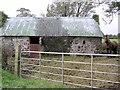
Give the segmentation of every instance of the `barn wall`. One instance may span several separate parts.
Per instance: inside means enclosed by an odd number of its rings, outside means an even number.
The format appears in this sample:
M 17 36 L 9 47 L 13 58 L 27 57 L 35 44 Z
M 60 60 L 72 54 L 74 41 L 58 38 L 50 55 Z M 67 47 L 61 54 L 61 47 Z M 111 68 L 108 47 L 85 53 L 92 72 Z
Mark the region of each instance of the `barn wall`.
M 47 39 L 46 39 L 48 44 L 50 45 L 49 48 L 50 46 L 50 51 L 52 52 L 51 48 L 52 50 L 52 47 L 54 51 L 55 50 L 59 48 L 60 49 L 59 45 L 60 46 L 61 46 L 61 51 L 60 52 L 64 52 L 79 53 L 98 53 L 99 49 L 100 51 L 101 43 L 101 38 L 96 38 L 88 37 L 90 38 L 84 37 L 71 37 L 67 38 L 63 37 L 62 40 L 63 40 L 64 44 L 62 43 L 62 45 L 60 45 L 60 43 L 58 42 L 63 42 L 62 41 L 58 41 L 59 39 L 56 40 L 58 43 L 58 46 L 56 42 L 55 43 L 53 39 L 53 42 L 49 41 L 49 43 Z M 19 38 L 13 37 L 3 37 L 2 39 L 2 43 L 11 45 L 14 49 L 17 39 L 20 44 L 21 46 L 21 49 L 26 51 L 30 50 L 30 48 L 29 37 L 17 37 Z M 46 44 L 47 43 L 43 43 L 41 44 Z M 49 44 L 50 43 L 51 43 L 53 44 L 51 45 Z M 45 47 L 44 50 L 42 51 L 45 51 Z M 61 38 L 60 36 L 59 38 Z M 44 46 L 46 45 L 42 45 Z M 60 51 L 56 51 L 58 52 Z M 70 45 L 67 45 L 68 44 Z M 62 50 L 63 49 L 65 50 Z
M 0 45 L 2 45 L 2 38 L 4 37 L 0 37 Z
M 102 44 L 101 43 L 101 38 L 89 37 L 78 37 L 74 36 L 76 37 L 46 37 L 44 38 L 43 36 L 43 43 L 42 43 L 44 47 L 44 51 L 49 52 L 64 52 L 79 53 L 100 53 L 97 51 L 99 51 Z
M 0 37 L 0 60 L 2 57 L 2 37 Z
M 19 38 L 15 37 L 3 37 L 2 40 L 2 44 L 7 44 L 11 45 L 11 47 L 15 48 L 16 42 L 18 41 L 19 42 L 21 46 L 21 50 L 29 50 L 29 37 L 17 37 Z
M 101 45 L 101 38 L 93 38 L 89 37 L 89 38 L 78 37 L 72 40 L 74 41 L 72 42 L 70 52 L 73 53 L 98 53 L 100 49 Z

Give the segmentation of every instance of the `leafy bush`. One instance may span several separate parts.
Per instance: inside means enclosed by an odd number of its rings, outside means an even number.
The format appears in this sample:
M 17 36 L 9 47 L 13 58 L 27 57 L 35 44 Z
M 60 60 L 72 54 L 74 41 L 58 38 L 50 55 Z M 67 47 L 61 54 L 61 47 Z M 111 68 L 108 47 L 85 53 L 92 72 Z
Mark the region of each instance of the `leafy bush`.
M 8 62 L 9 59 L 10 61 L 10 58 L 14 55 L 15 51 L 14 53 L 14 48 L 12 47 L 8 44 L 3 44 L 2 47 L 2 68 L 7 69 L 9 69 L 10 68 Z
M 8 17 L 8 15 L 7 15 L 3 12 L 0 11 L 0 27 L 4 26 L 4 24 L 6 21 Z
M 44 51 L 51 52 L 69 52 L 71 43 L 72 43 L 73 38 L 71 37 L 44 37 L 42 43 L 43 41 Z

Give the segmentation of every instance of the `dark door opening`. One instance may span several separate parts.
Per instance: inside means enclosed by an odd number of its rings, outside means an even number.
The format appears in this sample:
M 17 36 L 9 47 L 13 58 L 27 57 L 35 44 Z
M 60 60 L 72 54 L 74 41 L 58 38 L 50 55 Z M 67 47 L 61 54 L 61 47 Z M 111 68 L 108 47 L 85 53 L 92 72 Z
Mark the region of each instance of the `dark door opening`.
M 39 44 L 39 37 L 30 37 L 30 44 Z
M 30 51 L 40 51 L 41 49 L 41 47 L 39 43 L 39 38 L 41 37 L 30 37 Z M 39 54 L 31 53 L 30 56 L 34 58 L 38 58 L 39 56 Z

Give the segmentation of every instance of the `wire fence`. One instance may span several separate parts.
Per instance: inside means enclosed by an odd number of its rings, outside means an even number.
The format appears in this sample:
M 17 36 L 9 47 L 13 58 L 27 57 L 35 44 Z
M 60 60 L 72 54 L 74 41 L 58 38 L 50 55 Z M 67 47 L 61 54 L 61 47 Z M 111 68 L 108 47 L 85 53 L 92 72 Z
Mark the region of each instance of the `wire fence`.
M 108 88 L 107 85 L 108 84 L 116 86 L 113 88 L 120 88 L 120 61 L 119 59 L 120 55 L 108 54 L 95 54 L 77 53 L 66 53 L 52 52 L 48 52 L 30 51 L 21 51 L 20 58 L 20 76 L 23 77 L 35 78 L 39 79 L 48 80 L 52 81 L 59 82 L 77 87 L 97 88 Z M 35 58 L 28 56 L 23 56 L 24 53 L 28 53 L 29 55 L 32 53 L 37 54 L 40 56 L 36 58 Z M 100 78 L 98 77 L 102 77 L 102 79 Z M 99 83 L 102 82 L 102 84 Z M 106 84 L 104 83 L 108 83 Z

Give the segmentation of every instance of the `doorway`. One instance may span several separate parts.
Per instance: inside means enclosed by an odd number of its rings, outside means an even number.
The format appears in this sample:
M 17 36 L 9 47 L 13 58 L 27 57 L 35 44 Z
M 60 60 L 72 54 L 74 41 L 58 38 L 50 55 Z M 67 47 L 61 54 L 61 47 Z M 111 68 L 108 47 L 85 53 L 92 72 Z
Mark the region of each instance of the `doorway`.
M 39 44 L 40 40 L 40 37 L 30 37 L 30 51 L 40 51 L 41 49 L 41 45 Z M 39 54 L 38 54 L 33 53 L 29 55 L 34 58 L 38 58 L 39 56 Z

